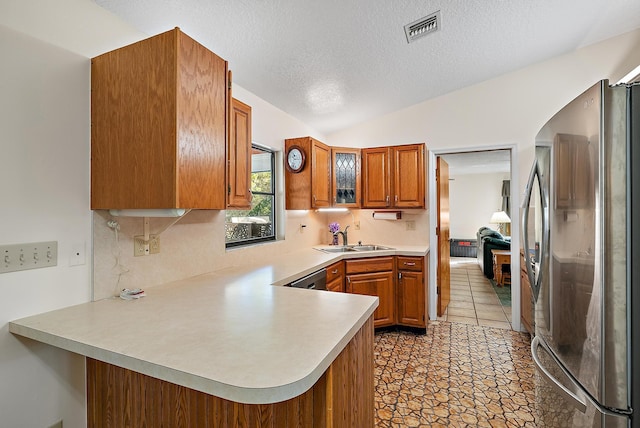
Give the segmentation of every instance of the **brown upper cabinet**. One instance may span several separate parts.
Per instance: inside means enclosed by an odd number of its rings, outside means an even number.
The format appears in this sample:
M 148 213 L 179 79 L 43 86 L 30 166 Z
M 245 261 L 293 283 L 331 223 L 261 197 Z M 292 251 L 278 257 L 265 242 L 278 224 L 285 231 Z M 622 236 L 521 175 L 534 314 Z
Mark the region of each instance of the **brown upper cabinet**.
M 252 196 L 250 188 L 251 186 L 251 158 L 252 152 L 251 107 L 232 97 L 231 110 L 231 121 L 227 152 L 228 160 L 228 165 L 227 170 L 228 174 L 227 183 L 228 188 L 227 201 L 227 208 L 249 209 L 251 206 Z
M 337 207 L 343 207 L 356 208 L 360 207 L 361 189 L 360 168 L 361 150 L 353 148 L 331 148 L 332 158 L 332 171 L 331 175 L 332 179 L 332 206 Z
M 91 68 L 91 209 L 136 209 L 169 208 L 224 209 L 226 205 L 225 167 L 229 104 L 227 62 L 176 28 L 175 29 L 93 58 Z
M 286 210 L 300 210 L 327 207 L 331 207 L 331 148 L 310 136 L 285 140 L 285 176 Z M 300 149 L 303 157 L 302 166 L 299 170 L 290 169 L 288 162 L 288 156 L 292 148 Z
M 424 144 L 408 145 L 362 149 L 362 208 L 425 208 L 425 179 L 424 156 Z

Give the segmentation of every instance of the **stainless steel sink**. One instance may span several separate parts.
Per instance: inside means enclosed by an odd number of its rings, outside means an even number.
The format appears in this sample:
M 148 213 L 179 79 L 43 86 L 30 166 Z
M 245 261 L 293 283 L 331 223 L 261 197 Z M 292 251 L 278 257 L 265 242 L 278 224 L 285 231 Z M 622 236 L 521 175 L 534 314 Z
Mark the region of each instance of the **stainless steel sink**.
M 368 244 L 366 245 L 354 245 L 334 247 L 317 248 L 318 250 L 329 253 L 357 252 L 372 251 L 394 250 L 394 248 L 377 245 Z
M 351 247 L 342 247 L 322 248 L 318 250 L 329 253 L 332 253 L 349 252 L 358 251 Z
M 352 248 L 356 251 L 376 251 L 389 250 L 393 250 L 394 248 L 387 247 L 378 245 L 355 245 L 349 247 Z

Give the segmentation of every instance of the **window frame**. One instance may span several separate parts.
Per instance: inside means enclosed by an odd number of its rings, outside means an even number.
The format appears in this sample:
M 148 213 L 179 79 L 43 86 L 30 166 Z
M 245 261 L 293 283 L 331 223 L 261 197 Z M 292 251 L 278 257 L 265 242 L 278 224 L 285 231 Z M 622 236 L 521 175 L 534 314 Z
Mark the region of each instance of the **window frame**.
M 271 225 L 272 229 L 272 235 L 264 237 L 252 238 L 237 241 L 227 242 L 225 237 L 225 248 L 228 249 L 232 248 L 245 247 L 249 246 L 277 240 L 277 223 L 276 176 L 276 172 L 275 168 L 276 164 L 276 150 L 271 148 L 254 143 L 252 143 L 251 148 L 266 153 L 270 153 L 271 173 L 271 192 L 258 192 L 251 189 L 250 190 L 252 197 L 256 195 L 264 195 L 272 197 L 272 207 L 271 211 L 272 215 L 272 221 Z M 225 225 L 226 223 L 226 214 L 225 216 Z

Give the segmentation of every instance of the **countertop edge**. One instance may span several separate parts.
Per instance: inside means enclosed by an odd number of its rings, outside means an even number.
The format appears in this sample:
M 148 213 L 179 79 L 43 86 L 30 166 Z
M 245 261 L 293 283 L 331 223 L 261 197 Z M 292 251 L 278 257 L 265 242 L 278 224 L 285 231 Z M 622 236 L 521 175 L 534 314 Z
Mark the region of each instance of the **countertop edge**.
M 338 343 L 333 347 L 316 367 L 304 377 L 295 382 L 274 387 L 259 389 L 252 389 L 227 384 L 139 359 L 129 356 L 82 343 L 24 325 L 20 324 L 20 320 L 9 321 L 9 330 L 12 334 L 17 335 L 107 363 L 111 364 L 162 380 L 232 401 L 248 404 L 270 404 L 288 400 L 296 397 L 306 392 L 313 386 L 362 327 L 378 306 L 377 296 L 369 307 L 354 324 Z

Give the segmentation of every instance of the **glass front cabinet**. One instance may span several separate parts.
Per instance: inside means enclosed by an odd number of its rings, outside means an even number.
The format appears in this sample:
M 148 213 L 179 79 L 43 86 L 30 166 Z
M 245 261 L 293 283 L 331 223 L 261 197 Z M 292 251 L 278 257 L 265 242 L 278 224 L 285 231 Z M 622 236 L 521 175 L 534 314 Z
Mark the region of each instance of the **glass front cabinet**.
M 360 201 L 361 197 L 360 192 L 361 187 L 360 180 L 360 165 L 361 153 L 360 149 L 348 148 L 332 148 L 332 195 L 334 207 L 360 207 Z

